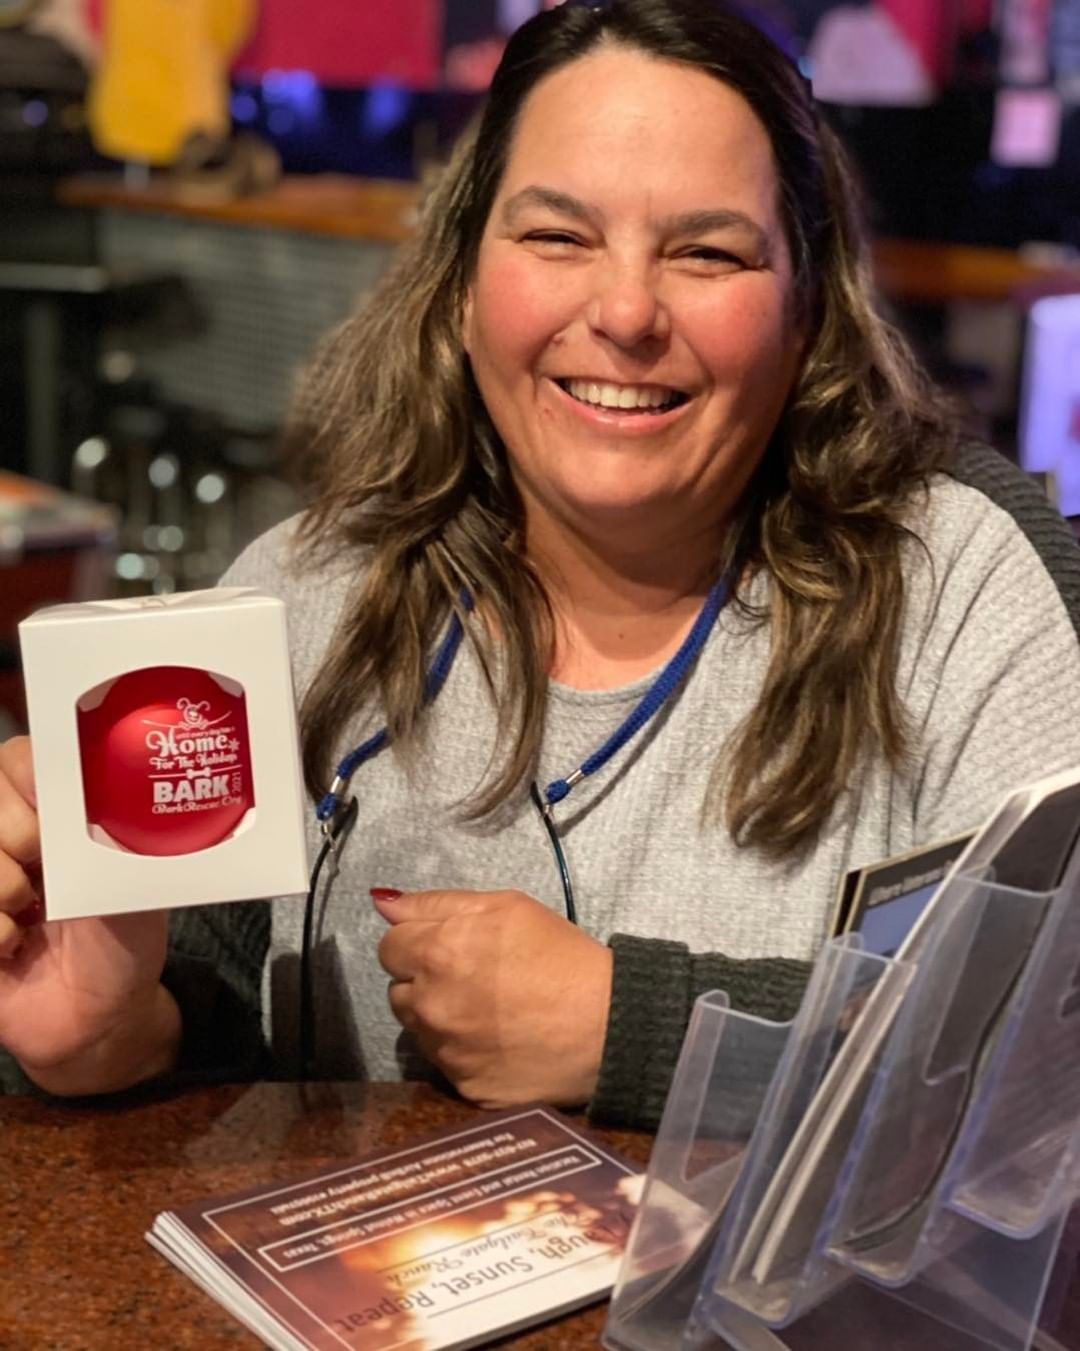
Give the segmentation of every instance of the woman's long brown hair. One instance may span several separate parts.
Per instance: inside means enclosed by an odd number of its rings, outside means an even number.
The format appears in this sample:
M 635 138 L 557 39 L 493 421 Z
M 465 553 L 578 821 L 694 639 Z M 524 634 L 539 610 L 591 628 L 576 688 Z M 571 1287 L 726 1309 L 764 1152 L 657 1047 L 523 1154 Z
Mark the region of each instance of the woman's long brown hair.
M 706 71 L 744 96 L 771 136 L 801 320 L 809 336 L 804 366 L 757 474 L 718 550 L 717 570 L 734 563 L 743 577 L 766 572 L 772 659 L 756 705 L 729 745 L 719 747 L 707 814 L 725 820 L 735 839 L 781 857 L 809 845 L 868 752 L 900 766 L 908 744 L 895 674 L 904 600 L 905 511 L 913 494 L 948 457 L 956 440 L 952 425 L 903 341 L 875 310 L 855 191 L 839 143 L 821 122 L 796 67 L 753 26 L 714 0 L 612 0 L 605 8 L 573 4 L 536 16 L 511 39 L 478 125 L 465 137 L 426 200 L 418 227 L 366 305 L 321 347 L 296 402 L 287 441 L 302 448 L 315 495 L 301 525 L 298 564 L 317 566 L 346 550 L 360 579 L 301 709 L 306 783 L 316 798 L 326 790 L 342 730 L 362 713 L 385 722 L 398 753 L 413 754 L 423 744 L 425 676 L 433 645 L 466 590 L 482 604 L 487 623 L 467 626 L 498 708 L 503 755 L 466 808 L 481 817 L 522 787 L 534 766 L 543 732 L 552 626 L 545 590 L 524 554 L 522 509 L 501 444 L 476 391 L 460 337 L 463 302 L 524 99 L 542 78 L 602 43 L 615 43 Z

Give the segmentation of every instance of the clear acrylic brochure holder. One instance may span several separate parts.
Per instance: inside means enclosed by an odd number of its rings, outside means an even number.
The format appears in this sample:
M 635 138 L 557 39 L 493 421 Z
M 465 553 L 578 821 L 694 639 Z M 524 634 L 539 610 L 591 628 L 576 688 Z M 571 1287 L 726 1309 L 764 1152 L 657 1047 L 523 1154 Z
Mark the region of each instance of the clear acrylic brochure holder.
M 821 951 L 796 1020 L 780 1025 L 731 1011 L 722 992 L 698 999 L 663 1117 L 602 1341 L 612 1351 L 688 1351 L 724 1347 L 755 1351 L 875 1347 L 886 1351 L 1016 1351 L 1061 1345 L 1037 1329 L 1066 1218 L 1080 1187 L 1080 859 L 1075 856 L 1061 888 L 1045 894 L 1000 887 L 980 875 L 963 878 L 945 912 L 930 915 L 916 954 L 904 961 L 861 952 L 858 938 L 836 939 Z

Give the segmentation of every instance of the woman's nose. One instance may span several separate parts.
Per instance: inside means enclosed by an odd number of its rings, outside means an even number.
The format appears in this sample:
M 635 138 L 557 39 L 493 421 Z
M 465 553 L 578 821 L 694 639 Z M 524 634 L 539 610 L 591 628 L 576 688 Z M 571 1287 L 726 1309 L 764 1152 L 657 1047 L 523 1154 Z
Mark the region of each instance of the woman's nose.
M 655 279 L 648 268 L 636 265 L 612 264 L 605 268 L 597 280 L 595 291 L 589 303 L 588 320 L 594 332 L 623 348 L 632 348 L 650 340 L 664 340 L 670 332 L 670 319 L 667 309 L 658 293 Z

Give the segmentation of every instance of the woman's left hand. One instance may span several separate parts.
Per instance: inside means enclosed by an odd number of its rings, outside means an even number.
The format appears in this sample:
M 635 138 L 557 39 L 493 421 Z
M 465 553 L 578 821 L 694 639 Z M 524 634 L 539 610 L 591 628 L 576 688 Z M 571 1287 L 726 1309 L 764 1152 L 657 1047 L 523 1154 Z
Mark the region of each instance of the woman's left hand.
M 581 1105 L 593 1095 L 602 1058 L 611 995 L 612 952 L 543 904 L 520 892 L 430 891 L 391 898 L 385 892 L 373 893 L 376 907 L 392 926 L 379 945 L 379 960 L 392 978 L 388 998 L 394 1015 L 416 1038 L 421 1049 L 466 1098 L 490 1108 L 540 1100 L 557 1105 Z

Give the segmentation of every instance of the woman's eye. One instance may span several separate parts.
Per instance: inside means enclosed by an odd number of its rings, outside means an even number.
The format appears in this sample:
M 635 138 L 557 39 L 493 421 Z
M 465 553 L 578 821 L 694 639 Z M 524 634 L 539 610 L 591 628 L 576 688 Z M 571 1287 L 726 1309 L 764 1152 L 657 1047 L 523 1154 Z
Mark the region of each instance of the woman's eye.
M 526 242 L 530 242 L 549 245 L 566 246 L 572 246 L 580 244 L 582 240 L 571 234 L 559 231 L 534 231 L 525 236 Z
M 745 267 L 743 260 L 733 253 L 716 247 L 700 245 L 681 250 L 677 257 L 690 261 L 714 265 L 729 265 L 735 267 Z

